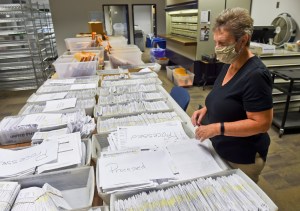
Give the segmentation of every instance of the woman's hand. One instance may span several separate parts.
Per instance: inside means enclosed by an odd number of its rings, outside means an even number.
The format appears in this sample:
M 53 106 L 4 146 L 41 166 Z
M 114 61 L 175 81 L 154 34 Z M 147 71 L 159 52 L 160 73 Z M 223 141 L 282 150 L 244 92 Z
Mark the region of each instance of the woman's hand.
M 192 123 L 195 127 L 196 125 L 199 126 L 201 125 L 201 122 L 205 115 L 207 111 L 206 107 L 205 107 L 201 108 L 201 109 L 194 112 L 191 118 Z
M 217 135 L 220 135 L 220 123 L 213 123 L 215 124 L 204 125 L 200 125 L 195 131 L 195 138 L 201 141 L 201 142 L 205 140 L 206 139 L 211 138 Z

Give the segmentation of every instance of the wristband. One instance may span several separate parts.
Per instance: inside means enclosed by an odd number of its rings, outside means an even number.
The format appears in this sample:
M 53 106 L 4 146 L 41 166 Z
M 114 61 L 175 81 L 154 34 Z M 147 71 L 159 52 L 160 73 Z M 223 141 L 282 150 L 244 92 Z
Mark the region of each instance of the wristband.
M 221 135 L 224 135 L 225 131 L 224 122 L 222 122 L 221 121 L 220 126 Z

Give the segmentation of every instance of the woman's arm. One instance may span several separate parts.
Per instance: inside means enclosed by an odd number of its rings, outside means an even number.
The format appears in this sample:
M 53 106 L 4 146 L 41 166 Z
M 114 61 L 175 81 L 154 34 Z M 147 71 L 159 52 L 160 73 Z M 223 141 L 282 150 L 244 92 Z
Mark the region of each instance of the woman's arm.
M 273 109 L 269 109 L 269 110 L 258 112 L 246 112 L 247 116 L 247 119 L 233 122 L 224 122 L 224 135 L 227 136 L 241 137 L 245 137 L 258 134 L 261 133 L 267 132 L 271 125 L 273 116 Z M 197 128 L 195 134 L 197 139 L 201 140 L 202 141 L 208 138 L 210 138 L 221 134 L 221 127 L 220 123 L 214 123 L 212 124 L 206 125 L 202 125 Z
M 225 133 L 223 134 L 229 136 L 244 137 L 254 135 L 259 133 L 263 133 L 267 132 L 271 125 L 273 116 L 273 109 L 269 109 L 269 110 L 258 112 L 246 112 L 247 116 L 247 119 L 234 122 L 228 122 L 224 123 Z

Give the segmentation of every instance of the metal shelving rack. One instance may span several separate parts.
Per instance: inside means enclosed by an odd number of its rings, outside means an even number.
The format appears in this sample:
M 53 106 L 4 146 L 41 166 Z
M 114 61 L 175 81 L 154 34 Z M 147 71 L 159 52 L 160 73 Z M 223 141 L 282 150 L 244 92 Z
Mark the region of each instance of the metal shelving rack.
M 291 97 L 300 95 L 300 67 L 283 67 L 285 68 L 270 69 L 273 79 L 275 83 L 274 83 L 273 87 L 280 91 L 286 95 L 285 105 L 283 111 L 279 111 L 274 112 L 273 121 L 274 125 L 279 128 L 279 138 L 284 134 L 285 129 L 295 129 L 300 130 L 300 112 L 299 107 L 295 110 L 290 110 L 290 104 L 294 102 L 300 102 L 295 98 Z M 276 83 L 275 79 L 282 79 L 283 81 Z
M 58 56 L 56 48 L 56 41 L 55 36 L 52 19 L 51 13 L 49 9 L 49 5 L 41 4 L 43 5 L 38 5 L 39 14 L 40 18 L 40 24 L 44 24 L 43 29 L 42 29 L 45 36 L 44 37 L 46 43 L 47 51 L 48 52 L 50 52 L 49 59 L 51 60 L 55 60 Z
M 50 65 L 51 61 L 49 61 L 50 55 L 47 48 L 47 43 L 45 37 L 48 35 L 44 33 L 43 28 L 48 27 L 42 14 L 45 13 L 39 9 L 38 3 L 34 4 L 29 0 L 20 0 L 19 3 L 9 4 L 4 4 L 0 3 L 0 90 L 21 90 L 34 89 L 38 88 L 49 75 L 51 70 Z

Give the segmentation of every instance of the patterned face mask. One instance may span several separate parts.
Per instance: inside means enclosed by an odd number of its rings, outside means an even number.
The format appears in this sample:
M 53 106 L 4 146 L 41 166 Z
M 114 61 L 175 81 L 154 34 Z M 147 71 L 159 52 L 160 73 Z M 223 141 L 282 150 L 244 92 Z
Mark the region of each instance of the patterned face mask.
M 229 64 L 233 63 L 233 61 L 237 58 L 241 51 L 241 50 L 238 52 L 235 51 L 235 47 L 236 43 L 231 45 L 223 47 L 215 47 L 215 52 L 217 57 L 219 61 L 224 63 Z

